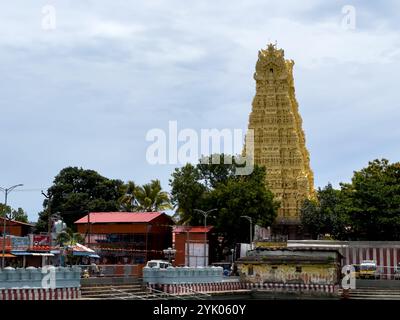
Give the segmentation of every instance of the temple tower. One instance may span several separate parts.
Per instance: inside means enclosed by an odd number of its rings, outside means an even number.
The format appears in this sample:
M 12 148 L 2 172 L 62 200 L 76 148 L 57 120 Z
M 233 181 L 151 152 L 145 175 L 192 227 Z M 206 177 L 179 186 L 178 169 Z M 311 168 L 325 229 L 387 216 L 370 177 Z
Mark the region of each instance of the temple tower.
M 293 75 L 293 60 L 285 60 L 283 49 L 277 49 L 275 45 L 269 44 L 267 48 L 259 51 L 254 76 L 256 83 L 256 93 L 252 105 L 252 110 L 250 114 L 248 128 L 254 130 L 254 163 L 261 166 L 265 166 L 267 171 L 266 182 L 269 187 L 281 204 L 275 224 L 272 228 L 274 234 L 285 234 L 292 238 L 301 238 L 298 228 L 300 220 L 300 208 L 303 201 L 314 196 L 314 179 L 310 164 L 309 154 L 305 145 L 305 137 L 302 127 L 302 120 L 298 110 L 298 104 L 296 100 Z

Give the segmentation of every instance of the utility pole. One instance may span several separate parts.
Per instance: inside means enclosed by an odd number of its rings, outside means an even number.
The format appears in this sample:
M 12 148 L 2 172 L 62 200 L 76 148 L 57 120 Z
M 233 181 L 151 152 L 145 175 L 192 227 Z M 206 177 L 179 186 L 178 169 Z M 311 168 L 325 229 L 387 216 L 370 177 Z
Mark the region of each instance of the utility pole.
M 203 214 L 204 218 L 204 239 L 204 265 L 205 267 L 208 265 L 207 260 L 206 250 L 207 246 L 207 229 L 206 231 L 207 225 L 207 216 L 212 212 L 216 211 L 218 209 L 212 209 L 206 212 L 202 210 L 198 209 L 194 209 L 194 211 L 196 211 L 202 214 Z
M 190 233 L 190 226 L 187 226 L 186 229 L 186 235 L 187 251 L 186 249 L 187 253 L 187 262 L 186 264 L 189 268 L 190 266 L 190 239 L 189 241 Z
M 87 230 L 88 234 L 88 246 L 90 246 L 91 240 L 91 233 L 90 218 L 90 211 L 88 214 L 88 226 Z
M 52 246 L 52 242 L 51 225 L 51 221 L 52 223 L 51 217 L 52 219 L 51 210 L 51 202 L 52 198 L 50 194 L 51 193 L 46 194 L 42 191 L 41 190 L 42 195 L 48 200 L 47 206 L 48 216 L 48 228 L 49 246 L 51 251 Z
M 4 269 L 5 265 L 5 251 L 6 233 L 6 227 L 7 217 L 7 213 L 5 210 L 4 215 L 3 232 L 3 239 L 2 258 L 2 269 Z M 4 192 L 5 194 L 5 203 L 4 201 L 5 209 L 6 211 L 7 209 L 7 202 L 8 194 L 13 190 L 18 187 L 23 186 L 23 184 L 18 184 L 8 188 L 1 188 L 0 186 L 0 190 Z

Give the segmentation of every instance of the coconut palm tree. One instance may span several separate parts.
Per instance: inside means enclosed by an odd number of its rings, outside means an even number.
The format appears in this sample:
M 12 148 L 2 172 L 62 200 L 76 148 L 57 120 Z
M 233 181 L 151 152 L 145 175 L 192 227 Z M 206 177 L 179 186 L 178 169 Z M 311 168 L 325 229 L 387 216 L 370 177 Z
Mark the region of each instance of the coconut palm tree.
M 124 189 L 124 194 L 119 200 L 119 202 L 123 211 L 131 212 L 136 211 L 137 204 L 136 195 L 136 191 L 137 187 L 135 183 L 133 181 L 129 181 L 125 184 Z
M 159 180 L 152 180 L 151 182 L 142 186 L 137 187 L 135 191 L 136 200 L 137 204 L 136 210 L 146 212 L 153 212 L 165 210 L 172 208 L 169 197 L 168 193 L 162 190 L 161 184 Z
M 70 228 L 68 228 L 64 230 L 58 235 L 56 240 L 58 244 L 62 247 L 66 247 L 75 245 L 79 243 L 83 243 L 84 242 L 84 238 L 81 234 L 77 233 L 76 233 Z M 77 264 L 79 260 L 79 257 L 74 256 L 72 251 L 68 251 L 67 255 L 66 256 L 66 263 L 72 265 Z
M 83 243 L 84 241 L 84 239 L 82 235 L 78 233 L 75 233 L 71 228 L 67 228 L 67 229 L 61 232 L 57 237 L 57 243 L 61 245 L 62 246 L 72 245 L 76 245 L 78 243 Z

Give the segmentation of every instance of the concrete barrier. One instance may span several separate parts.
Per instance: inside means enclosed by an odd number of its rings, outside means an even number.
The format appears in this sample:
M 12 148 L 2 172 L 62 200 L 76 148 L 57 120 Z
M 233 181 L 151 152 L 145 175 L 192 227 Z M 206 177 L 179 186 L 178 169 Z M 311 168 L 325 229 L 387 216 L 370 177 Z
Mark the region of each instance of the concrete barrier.
M 108 265 L 102 264 L 98 264 L 97 266 L 101 271 L 101 275 L 104 277 L 127 277 L 125 278 L 134 277 L 141 277 L 142 275 L 142 269 L 144 265 L 142 264 L 123 264 L 119 265 L 115 264 L 116 265 L 106 264 Z M 83 269 L 87 269 L 92 270 L 92 266 L 90 265 L 77 265 Z
M 32 267 L 15 269 L 10 267 L 0 270 L 0 289 L 35 288 L 43 288 L 48 289 L 80 287 L 80 283 L 81 269 L 77 267 L 56 267 L 50 266 L 46 268 L 38 268 Z
M 170 284 L 179 284 L 186 283 L 190 284 L 197 283 L 217 283 L 223 281 L 223 267 L 199 267 L 195 268 L 185 267 L 169 267 L 165 269 L 161 269 L 157 267 L 149 268 L 151 267 L 143 267 L 143 282 L 150 284 L 161 284 L 165 285 Z

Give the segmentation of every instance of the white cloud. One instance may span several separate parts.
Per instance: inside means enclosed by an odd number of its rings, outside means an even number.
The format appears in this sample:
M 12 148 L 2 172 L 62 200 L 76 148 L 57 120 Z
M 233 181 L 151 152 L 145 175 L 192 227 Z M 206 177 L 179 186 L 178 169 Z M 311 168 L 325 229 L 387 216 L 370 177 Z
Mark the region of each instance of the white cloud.
M 97 19 L 89 22 L 88 24 L 86 36 L 89 37 L 105 37 L 125 39 L 127 40 L 132 37 L 145 31 L 145 27 L 142 25 L 137 25 L 131 24 L 127 25 L 113 21 L 102 21 Z

